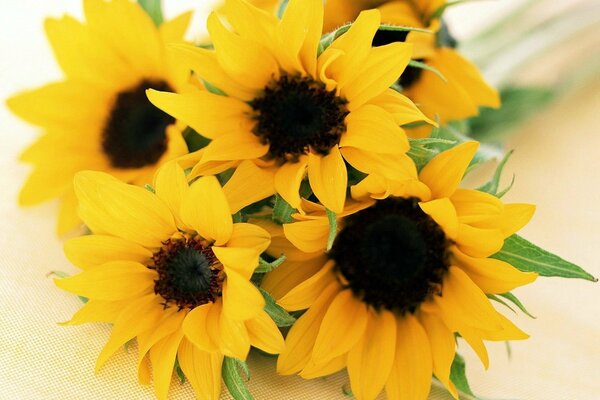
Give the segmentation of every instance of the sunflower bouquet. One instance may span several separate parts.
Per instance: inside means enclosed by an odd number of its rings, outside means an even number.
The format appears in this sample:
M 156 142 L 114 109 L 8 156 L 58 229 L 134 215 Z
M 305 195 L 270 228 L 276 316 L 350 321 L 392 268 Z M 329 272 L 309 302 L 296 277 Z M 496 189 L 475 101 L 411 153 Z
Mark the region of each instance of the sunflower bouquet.
M 191 12 L 164 21 L 160 1 L 84 0 L 84 22 L 68 16 L 45 21 L 46 32 L 65 79 L 12 97 L 7 104 L 15 114 L 45 130 L 43 136 L 23 153 L 22 160 L 35 166 L 20 195 L 21 205 L 34 204 L 57 196 L 62 202 L 57 228 L 60 235 L 84 225 L 88 233 L 65 241 L 65 255 L 82 272 L 56 279 L 56 286 L 79 296 L 85 304 L 65 325 L 99 322 L 112 324 L 111 336 L 97 359 L 96 371 L 125 346 L 137 345 L 139 382 L 153 385 L 157 399 L 167 399 L 174 375 L 192 386 L 198 399 L 219 399 L 223 382 L 235 400 L 253 398 L 245 383 L 249 351 L 276 355 L 276 373 L 312 379 L 347 370 L 351 393 L 358 400 L 375 399 L 384 391 L 389 399 L 426 400 L 434 378 L 455 398 L 476 398 L 469 388 L 458 346 L 471 346 L 486 368 L 489 362 L 485 341 L 525 340 L 529 337 L 501 312 L 512 307 L 528 312 L 511 290 L 547 276 L 595 280 L 589 273 L 516 235 L 535 213 L 533 204 L 502 202 L 501 173 L 510 153 L 503 158 L 489 181 L 477 188 L 461 188 L 463 177 L 493 156 L 460 131 L 460 122 L 477 115 L 481 107 L 501 107 L 498 92 L 486 82 L 476 66 L 459 53 L 443 17 L 445 9 L 455 3 L 441 0 L 391 1 L 308 0 L 270 1 L 227 0 L 206 19 L 209 39 L 199 44 L 185 41 Z

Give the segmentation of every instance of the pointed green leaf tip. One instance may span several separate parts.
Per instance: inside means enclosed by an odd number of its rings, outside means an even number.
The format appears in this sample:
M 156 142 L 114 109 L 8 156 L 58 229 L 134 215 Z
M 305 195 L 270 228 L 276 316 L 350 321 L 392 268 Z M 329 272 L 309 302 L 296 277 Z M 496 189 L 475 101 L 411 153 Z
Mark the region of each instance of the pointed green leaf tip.
M 329 226 L 329 231 L 327 245 L 327 251 L 331 250 L 337 234 L 337 221 L 336 214 L 332 211 L 328 209 L 326 209 L 326 213 L 328 218 Z
M 292 325 L 297 320 L 280 306 L 276 302 L 270 294 L 260 287 L 259 289 L 265 300 L 265 312 L 271 317 L 278 327 L 287 327 Z
M 246 362 L 234 358 L 224 357 L 222 368 L 222 374 L 223 380 L 231 396 L 236 400 L 253 400 L 254 398 L 247 387 L 246 383 L 249 379 L 249 370 Z
M 451 382 L 455 385 L 460 395 L 460 399 L 469 400 L 479 400 L 473 393 L 470 387 L 466 374 L 466 365 L 464 360 L 462 356 L 456 353 L 451 368 L 450 378 Z
M 540 276 L 584 279 L 590 281 L 597 282 L 597 279 L 580 267 L 561 258 L 529 242 L 523 238 L 515 234 L 505 240 L 503 248 L 497 253 L 490 257 L 507 262 L 523 272 L 537 272 Z
M 162 25 L 163 19 L 161 0 L 138 0 L 138 3 L 152 19 L 156 26 Z
M 493 195 L 500 198 L 509 191 L 512 187 L 514 183 L 515 178 L 514 173 L 511 182 L 505 189 L 499 191 L 499 185 L 502 173 L 504 168 L 510 157 L 514 151 L 508 151 L 498 165 L 494 174 L 490 180 L 486 183 L 477 189 L 477 190 L 485 192 Z

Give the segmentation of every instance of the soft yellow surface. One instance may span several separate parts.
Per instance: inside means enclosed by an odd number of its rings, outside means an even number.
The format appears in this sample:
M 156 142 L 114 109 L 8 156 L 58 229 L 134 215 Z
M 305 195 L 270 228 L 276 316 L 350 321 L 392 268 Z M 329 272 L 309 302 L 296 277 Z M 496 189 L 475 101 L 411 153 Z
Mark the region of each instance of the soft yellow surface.
M 0 107 L 0 365 L 0 399 L 153 399 L 153 390 L 137 385 L 134 348 L 111 359 L 98 375 L 93 375 L 94 362 L 109 334 L 109 327 L 100 324 L 71 327 L 58 327 L 57 322 L 67 320 L 81 305 L 77 298 L 56 288 L 47 274 L 52 270 L 75 271 L 62 254 L 62 241 L 53 235 L 57 204 L 52 203 L 33 208 L 19 209 L 16 204 L 17 193 L 29 170 L 27 166 L 16 163 L 16 155 L 35 137 L 34 129 L 22 124 Z M 525 237 L 583 266 L 595 275 L 600 277 L 600 155 L 600 83 L 598 79 L 561 100 L 520 128 L 510 140 L 508 147 L 517 149 L 507 171 L 517 173 L 516 184 L 505 200 L 537 203 L 538 209 L 532 223 L 521 232 Z M 555 279 L 540 279 L 534 284 L 516 291 L 537 319 L 520 316 L 514 320 L 532 336 L 530 340 L 512 344 L 512 358 L 509 362 L 503 343 L 490 344 L 491 366 L 485 373 L 473 353 L 466 351 L 472 386 L 479 395 L 495 399 L 594 400 L 600 399 L 600 285 L 582 281 Z M 41 15 L 50 11 L 38 10 L 32 21 L 20 14 L 11 19 L 9 13 L 1 13 L 0 25 L 14 27 L 14 33 L 0 36 L 2 54 L 11 54 L 0 59 L 0 99 L 21 88 L 33 86 L 58 76 L 39 28 Z M 251 359 L 252 377 L 249 385 L 256 399 L 346 399 L 340 388 L 348 381 L 345 373 L 308 382 L 296 377 L 276 377 L 274 361 L 256 354 Z M 173 382 L 172 399 L 192 398 L 191 387 Z M 450 398 L 435 389 L 429 399 L 444 400 Z M 41 2 L 28 0 L 21 7 L 33 7 Z

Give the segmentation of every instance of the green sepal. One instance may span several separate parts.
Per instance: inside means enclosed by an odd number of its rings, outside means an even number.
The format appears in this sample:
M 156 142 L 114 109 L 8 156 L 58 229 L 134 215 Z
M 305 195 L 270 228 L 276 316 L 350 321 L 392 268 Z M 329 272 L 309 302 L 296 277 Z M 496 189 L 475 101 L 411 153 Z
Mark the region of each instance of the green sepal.
M 498 295 L 508 300 L 514 304 L 516 306 L 525 314 L 531 318 L 536 319 L 536 317 L 529 312 L 518 298 L 513 294 L 509 292 L 505 293 L 503 293 Z
M 329 229 L 327 245 L 326 249 L 327 251 L 331 250 L 337 234 L 337 214 L 332 211 L 326 208 L 326 212 L 329 224 Z
M 150 17 L 153 21 L 156 26 L 160 26 L 164 20 L 162 10 L 161 0 L 138 0 L 138 3 Z
M 265 300 L 265 306 L 264 310 L 273 320 L 278 327 L 288 327 L 293 325 L 296 320 L 293 316 L 288 313 L 283 307 L 279 306 L 270 294 L 260 287 L 259 289 Z
M 318 51 L 318 56 L 324 51 L 339 37 L 348 31 L 351 27 L 353 23 L 349 23 L 340 27 L 333 31 L 322 36 L 319 44 Z M 389 24 L 381 24 L 378 30 L 388 31 L 407 32 L 415 31 L 420 32 L 429 33 L 433 33 L 432 31 L 427 29 L 393 25 Z
M 297 211 L 278 194 L 275 197 L 273 208 L 272 216 L 272 220 L 278 224 L 291 223 L 293 220 L 291 216 L 293 214 Z
M 434 157 L 440 153 L 452 147 L 458 143 L 452 140 L 439 138 L 429 138 L 415 139 L 409 139 L 410 149 L 407 154 L 414 162 L 419 171 Z
M 254 273 L 266 273 L 270 272 L 278 267 L 286 260 L 286 256 L 285 255 L 281 255 L 281 256 L 273 261 L 270 262 L 265 260 L 261 257 L 259 259 L 259 264 L 257 268 L 255 269 Z
M 147 184 L 144 185 L 144 188 L 148 191 L 154 194 L 156 193 L 155 190 L 155 189 L 152 185 L 147 183 Z
M 503 248 L 491 257 L 508 263 L 520 270 L 524 272 L 537 272 L 540 276 L 584 279 L 590 281 L 597 282 L 597 279 L 580 267 L 557 256 L 533 244 L 516 234 L 514 234 L 505 240 Z
M 510 150 L 511 151 L 507 152 L 499 163 L 491 179 L 486 183 L 478 188 L 476 189 L 493 195 L 499 198 L 503 197 L 512 187 L 514 183 L 515 179 L 515 175 L 513 174 L 511 182 L 504 190 L 498 191 L 501 177 L 504 167 L 514 151 Z
M 459 398 L 467 400 L 477 400 L 477 398 L 472 391 L 469 384 L 466 374 L 466 366 L 464 358 L 460 354 L 456 353 L 451 367 L 450 378 L 451 381 L 456 387 L 459 392 Z
M 204 80 L 202 80 L 203 83 L 205 87 L 210 93 L 215 94 L 221 96 L 226 96 L 226 93 L 224 92 L 220 89 L 209 82 Z
M 443 74 L 443 73 L 436 68 L 422 62 L 414 60 L 410 60 L 408 66 L 410 66 L 411 67 L 429 71 L 433 73 L 446 83 L 448 82 L 448 80 Z
M 278 6 L 277 11 L 277 15 L 280 20 L 283 16 L 288 5 L 289 1 L 290 0 L 281 0 Z
M 249 368 L 248 368 L 247 363 L 236 358 L 224 357 L 222 367 L 222 374 L 223 380 L 230 394 L 234 400 L 252 400 L 254 399 L 248 388 L 246 383 L 250 378 Z
M 186 381 L 186 377 L 180 365 L 177 357 L 176 356 L 175 362 L 174 369 L 176 373 L 181 384 L 184 384 Z
M 200 134 L 190 127 L 187 127 L 183 132 L 183 137 L 190 153 L 197 151 L 207 146 L 211 141 L 210 139 L 206 138 Z

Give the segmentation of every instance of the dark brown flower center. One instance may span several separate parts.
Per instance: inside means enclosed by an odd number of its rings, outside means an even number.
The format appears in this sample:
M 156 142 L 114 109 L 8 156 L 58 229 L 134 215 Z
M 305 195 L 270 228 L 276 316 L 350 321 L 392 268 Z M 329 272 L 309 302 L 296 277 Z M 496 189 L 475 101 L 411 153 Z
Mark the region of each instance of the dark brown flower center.
M 254 112 L 255 123 L 252 132 L 261 139 L 261 143 L 269 145 L 268 158 L 275 159 L 281 163 L 288 161 L 296 162 L 301 155 L 306 154 L 310 151 L 322 155 L 327 155 L 332 147 L 339 143 L 341 136 L 347 129 L 344 120 L 348 112 L 346 106 L 347 100 L 336 95 L 335 91 L 327 91 L 324 84 L 311 78 L 298 75 L 282 74 L 279 79 L 271 81 L 264 89 L 260 96 L 250 102 Z
M 136 86 L 118 93 L 103 130 L 102 143 L 102 148 L 109 160 L 111 165 L 116 168 L 139 168 L 156 163 L 167 150 L 167 140 L 165 132 L 166 127 L 176 120 L 153 105 L 147 99 L 145 91 L 149 88 L 164 91 L 173 91 L 165 81 L 144 80 Z
M 345 219 L 343 228 L 336 238 L 329 256 L 336 262 L 336 268 L 355 295 L 363 301 L 377 309 L 384 308 L 401 314 L 415 311 L 421 303 L 439 291 L 444 276 L 448 270 L 448 248 L 449 242 L 441 228 L 418 205 L 419 200 L 415 198 L 390 198 L 379 202 L 373 206 L 350 216 Z
M 165 308 L 175 305 L 181 310 L 186 308 L 191 309 L 209 302 L 215 302 L 222 294 L 222 286 L 224 278 L 223 267 L 214 254 L 210 245 L 202 240 L 187 237 L 179 239 L 170 239 L 164 242 L 162 247 L 153 255 L 151 264 L 148 268 L 155 270 L 158 274 L 154 289 L 155 293 L 163 298 Z

